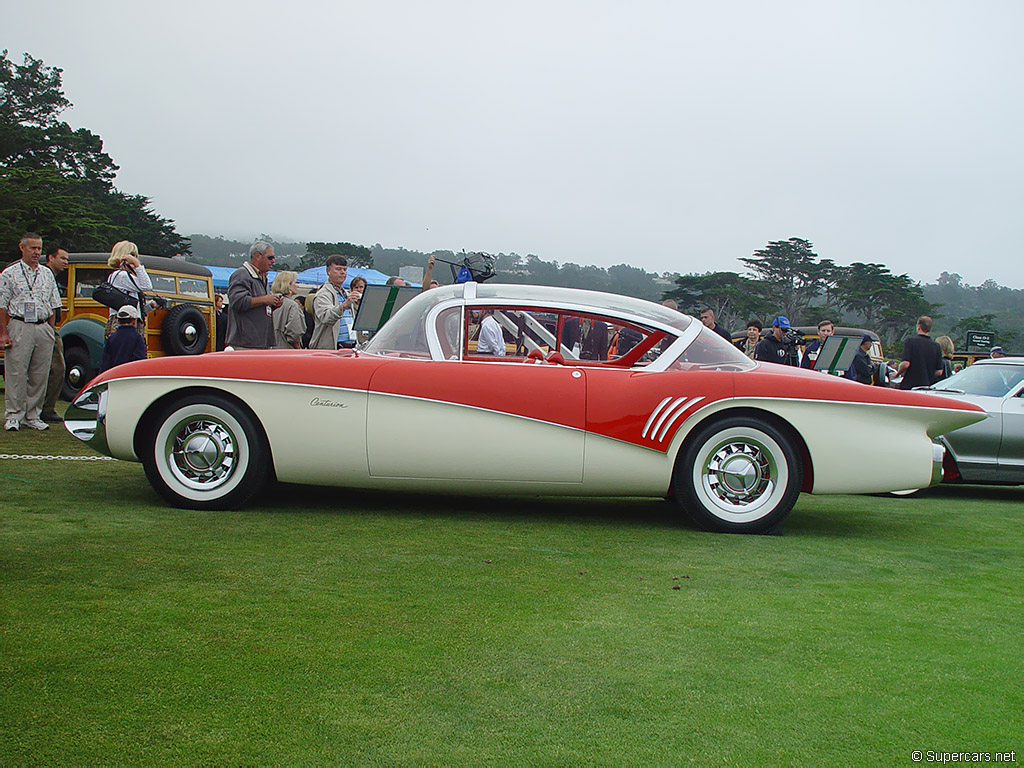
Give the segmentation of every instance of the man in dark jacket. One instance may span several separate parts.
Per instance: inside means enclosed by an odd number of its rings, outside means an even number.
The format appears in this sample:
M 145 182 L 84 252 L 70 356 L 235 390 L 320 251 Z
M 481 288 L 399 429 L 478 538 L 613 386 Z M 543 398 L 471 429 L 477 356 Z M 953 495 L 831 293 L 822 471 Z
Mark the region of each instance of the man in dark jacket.
M 227 346 L 237 349 L 273 349 L 275 342 L 272 315 L 273 310 L 283 305 L 283 295 L 268 293 L 267 277 L 275 258 L 273 246 L 263 241 L 259 241 L 250 246 L 250 259 L 230 276 L 228 286 L 228 317 L 225 342 Z
M 872 382 L 872 365 L 868 351 L 871 347 L 873 340 L 870 335 L 864 335 L 856 352 L 849 371 L 847 375 L 861 383 L 870 385 Z
M 703 308 L 700 313 L 700 317 L 702 324 L 715 332 L 731 344 L 731 332 L 716 322 L 714 309 L 708 308 Z
M 760 341 L 755 349 L 754 360 L 796 366 L 797 362 L 795 347 L 783 341 L 784 331 L 791 329 L 789 320 L 784 316 L 777 316 L 773 322 L 771 332 Z

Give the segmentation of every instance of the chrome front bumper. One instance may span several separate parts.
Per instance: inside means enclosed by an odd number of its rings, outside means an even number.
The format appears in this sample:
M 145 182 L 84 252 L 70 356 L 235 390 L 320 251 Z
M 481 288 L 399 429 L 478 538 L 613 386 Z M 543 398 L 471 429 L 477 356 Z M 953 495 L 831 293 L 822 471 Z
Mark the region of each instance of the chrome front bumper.
M 69 406 L 64 417 L 64 425 L 73 436 L 81 440 L 99 453 L 110 456 L 106 432 L 107 385 L 102 384 L 80 393 Z

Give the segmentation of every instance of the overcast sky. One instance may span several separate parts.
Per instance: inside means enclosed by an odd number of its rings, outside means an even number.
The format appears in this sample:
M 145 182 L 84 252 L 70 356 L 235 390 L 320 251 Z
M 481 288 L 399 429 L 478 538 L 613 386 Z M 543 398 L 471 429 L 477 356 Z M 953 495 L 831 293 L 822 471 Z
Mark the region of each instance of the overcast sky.
M 801 236 L 838 264 L 873 260 L 925 283 L 950 270 L 974 285 L 987 279 L 1024 289 L 1024 157 L 1023 153 L 1024 5 L 1020 0 L 875 0 L 609 2 L 598 0 L 270 2 L 264 0 L 149 3 L 69 0 L 64 2 L 2 3 L 0 43 L 19 64 L 24 50 L 63 70 L 69 124 L 96 132 L 119 167 L 118 188 L 151 197 L 158 213 L 176 221 L 179 232 L 249 238 L 261 232 L 296 240 L 340 240 L 389 247 L 531 253 L 548 260 L 605 266 L 626 262 L 653 271 L 743 270 L 738 260 L 771 241 Z

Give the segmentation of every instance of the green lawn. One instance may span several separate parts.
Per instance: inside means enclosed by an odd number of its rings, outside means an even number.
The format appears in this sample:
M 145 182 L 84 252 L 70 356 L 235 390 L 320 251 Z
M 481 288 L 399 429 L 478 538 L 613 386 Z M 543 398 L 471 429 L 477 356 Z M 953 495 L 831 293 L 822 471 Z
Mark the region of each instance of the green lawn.
M 762 765 L 911 764 L 911 750 L 1023 750 L 1022 619 L 1024 615 L 1024 489 L 944 488 L 922 498 L 802 497 L 779 537 L 703 534 L 681 523 L 669 503 L 643 500 L 465 500 L 281 486 L 249 510 L 199 514 L 165 507 L 150 489 L 138 464 L 0 459 L 3 505 L 0 515 L 0 764 L 445 764 Z M 45 433 L 0 434 L 0 454 L 89 454 L 61 428 Z

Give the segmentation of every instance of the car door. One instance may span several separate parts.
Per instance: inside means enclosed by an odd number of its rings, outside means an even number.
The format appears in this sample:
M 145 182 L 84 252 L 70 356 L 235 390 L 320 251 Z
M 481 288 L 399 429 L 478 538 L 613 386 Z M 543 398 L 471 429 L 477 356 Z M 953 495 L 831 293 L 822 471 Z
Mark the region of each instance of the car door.
M 435 478 L 461 481 L 582 482 L 586 410 L 586 371 L 575 366 L 542 364 L 497 358 L 489 360 L 393 360 L 376 369 L 369 383 L 366 437 L 369 472 L 372 477 Z
M 1024 482 L 1024 382 L 1018 382 L 1008 397 L 1004 399 L 1001 407 L 1002 413 L 1002 432 L 998 455 L 998 464 L 1000 471 L 1018 474 L 1018 482 Z

